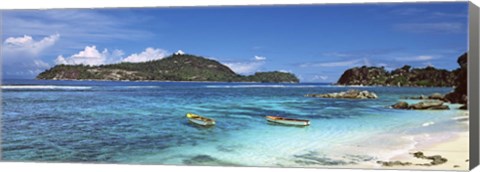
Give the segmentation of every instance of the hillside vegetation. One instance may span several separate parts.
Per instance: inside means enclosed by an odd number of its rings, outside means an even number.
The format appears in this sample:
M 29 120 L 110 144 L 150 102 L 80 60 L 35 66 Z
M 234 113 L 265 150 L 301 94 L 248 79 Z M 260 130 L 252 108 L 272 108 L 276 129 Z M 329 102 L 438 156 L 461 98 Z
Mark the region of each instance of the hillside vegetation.
M 39 74 L 36 79 L 51 80 L 123 80 L 136 81 L 140 80 L 171 81 L 210 81 L 233 82 L 285 82 L 296 83 L 300 81 L 294 74 L 282 72 L 258 72 L 253 75 L 245 76 L 237 74 L 228 67 L 222 64 L 217 61 L 198 56 L 186 54 L 174 54 L 159 60 L 137 63 L 122 63 L 96 66 L 76 65 L 58 65 Z

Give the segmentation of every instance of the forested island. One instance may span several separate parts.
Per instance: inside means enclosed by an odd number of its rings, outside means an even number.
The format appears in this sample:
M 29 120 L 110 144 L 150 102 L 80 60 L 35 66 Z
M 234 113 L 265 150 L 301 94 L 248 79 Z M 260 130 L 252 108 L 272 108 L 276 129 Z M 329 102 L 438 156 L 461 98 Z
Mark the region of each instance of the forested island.
M 265 82 L 278 83 L 282 82 L 289 83 L 298 83 L 299 79 L 294 74 L 290 73 L 276 71 L 270 72 L 257 72 L 253 75 L 248 76 L 237 74 L 228 67 L 217 61 L 199 56 L 187 54 L 172 54 L 171 56 L 158 60 L 136 63 L 129 63 L 125 62 L 121 63 L 95 66 L 79 65 L 57 65 L 39 74 L 36 78 L 43 80 L 108 80 L 147 81 L 205 81 L 228 82 Z
M 458 57 L 457 63 L 458 63 L 460 67 L 451 71 L 443 69 L 438 69 L 431 66 L 423 68 L 413 68 L 410 66 L 406 65 L 400 68 L 390 71 L 385 70 L 384 67 L 369 67 L 365 66 L 352 68 L 345 71 L 336 83 L 338 85 L 352 85 L 375 86 L 424 87 L 454 87 L 454 90 L 450 93 L 446 94 L 444 98 L 448 102 L 465 104 L 467 101 L 467 66 L 468 62 L 467 57 L 467 52 Z
M 345 71 L 336 83 L 338 85 L 353 85 L 376 86 L 393 86 L 434 87 L 450 87 L 455 86 L 458 82 L 462 82 L 458 78 L 466 68 L 466 58 L 467 54 L 466 53 L 458 58 L 457 61 L 461 67 L 451 71 L 443 69 L 438 69 L 432 66 L 428 66 L 424 68 L 413 68 L 409 65 L 405 65 L 402 67 L 388 72 L 384 67 L 374 67 L 376 66 L 369 67 L 365 66 L 352 68 Z

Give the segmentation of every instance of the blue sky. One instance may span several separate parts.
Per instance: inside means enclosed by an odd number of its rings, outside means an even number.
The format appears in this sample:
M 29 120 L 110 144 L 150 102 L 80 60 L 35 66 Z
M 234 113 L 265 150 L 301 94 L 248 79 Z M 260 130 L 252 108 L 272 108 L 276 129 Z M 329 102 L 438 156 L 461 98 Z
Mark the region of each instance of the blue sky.
M 292 72 L 298 76 L 302 82 L 335 82 L 346 69 L 357 66 L 384 66 L 390 70 L 407 64 L 417 67 L 433 66 L 450 70 L 459 67 L 456 63 L 457 57 L 467 51 L 468 2 L 450 3 L 377 4 L 274 6 L 211 7 L 157 8 L 107 9 L 24 10 L 10 11 L 3 11 L 3 33 L 2 37 L 4 78 L 33 78 L 40 72 L 57 64 L 86 64 L 93 65 L 115 63 L 124 61 L 133 62 L 161 59 L 179 50 L 188 53 L 215 59 L 230 67 L 236 72 L 247 75 L 259 71 L 271 71 L 276 70 Z

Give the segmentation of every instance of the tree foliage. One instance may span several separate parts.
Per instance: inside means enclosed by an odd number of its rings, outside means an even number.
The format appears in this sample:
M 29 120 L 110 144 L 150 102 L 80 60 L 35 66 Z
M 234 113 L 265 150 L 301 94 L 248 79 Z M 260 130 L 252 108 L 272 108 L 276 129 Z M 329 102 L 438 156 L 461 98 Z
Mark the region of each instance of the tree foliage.
M 71 80 L 147 80 L 170 81 L 212 81 L 235 82 L 300 82 L 292 73 L 277 72 L 259 72 L 254 75 L 248 76 L 239 75 L 226 66 L 214 60 L 198 56 L 186 54 L 174 54 L 163 59 L 138 63 L 121 63 L 96 66 L 74 65 L 58 65 L 39 74 L 36 79 Z

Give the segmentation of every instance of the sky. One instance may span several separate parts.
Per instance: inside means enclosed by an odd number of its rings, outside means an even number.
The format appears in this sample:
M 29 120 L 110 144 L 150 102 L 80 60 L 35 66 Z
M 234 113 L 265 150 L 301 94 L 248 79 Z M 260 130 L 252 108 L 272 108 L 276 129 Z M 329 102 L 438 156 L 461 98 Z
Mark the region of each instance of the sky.
M 30 10 L 18 10 L 2 11 L 2 71 L 4 79 L 22 78 L 26 79 L 33 78 L 39 73 L 58 64 L 78 64 L 95 65 L 125 62 L 140 62 L 164 58 L 178 51 L 214 59 L 229 67 L 239 74 L 247 75 L 264 71 L 279 71 L 292 72 L 303 82 L 314 82 L 329 83 L 336 82 L 345 69 L 360 66 L 383 66 L 389 71 L 407 64 L 416 67 L 432 66 L 452 70 L 458 68 L 457 58 L 467 50 L 468 22 L 468 2 L 452 2 L 448 3 L 400 3 L 320 5 L 272 6 L 200 7 L 93 9 Z

